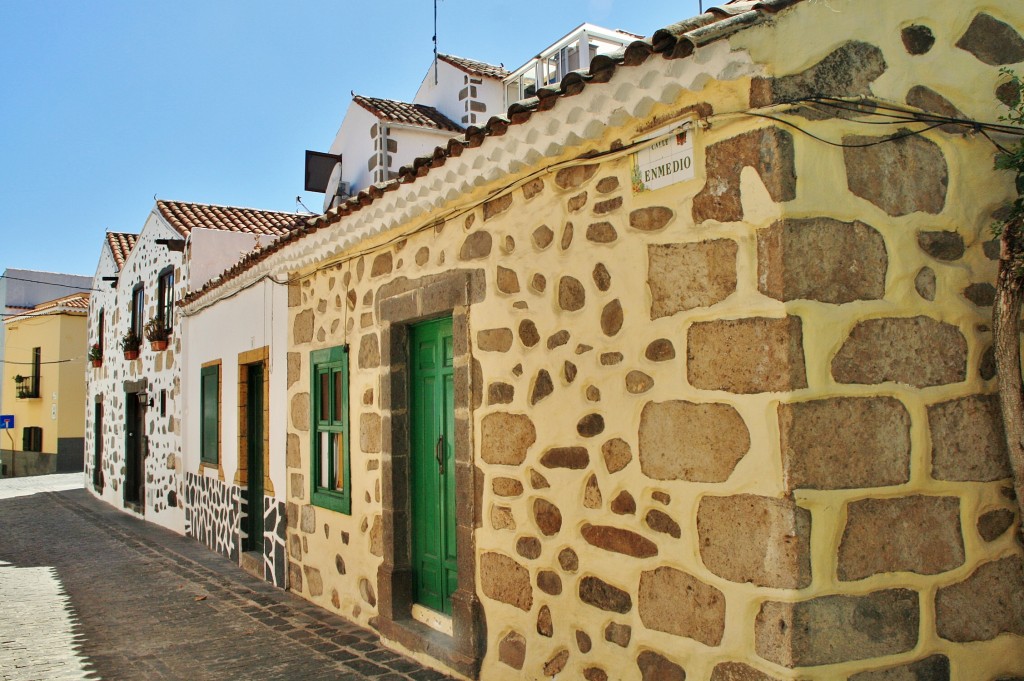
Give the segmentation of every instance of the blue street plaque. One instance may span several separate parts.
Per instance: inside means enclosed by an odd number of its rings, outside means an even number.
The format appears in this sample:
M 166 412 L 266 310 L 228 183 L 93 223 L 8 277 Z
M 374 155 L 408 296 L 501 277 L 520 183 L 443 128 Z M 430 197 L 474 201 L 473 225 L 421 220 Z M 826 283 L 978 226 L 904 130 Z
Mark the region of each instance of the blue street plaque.
M 14 429 L 14 415 L 10 414 L 4 414 L 0 416 L 0 430 L 5 429 Z

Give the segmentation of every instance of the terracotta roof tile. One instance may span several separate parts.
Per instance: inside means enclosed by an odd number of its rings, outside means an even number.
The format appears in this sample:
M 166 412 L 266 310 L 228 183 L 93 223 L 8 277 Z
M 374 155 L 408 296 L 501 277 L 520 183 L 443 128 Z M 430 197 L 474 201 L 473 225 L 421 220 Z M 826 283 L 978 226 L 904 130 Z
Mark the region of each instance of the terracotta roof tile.
M 25 312 L 13 315 L 7 318 L 8 321 L 20 317 L 29 317 L 41 312 L 63 308 L 67 311 L 80 311 L 84 312 L 88 310 L 90 295 L 88 292 L 77 292 L 72 294 L 55 299 L 43 302 L 31 308 L 27 308 Z
M 137 240 L 138 234 L 109 232 L 106 235 L 107 242 L 111 250 L 117 270 L 120 271 Z
M 499 79 L 503 79 L 512 73 L 501 65 L 496 66 L 491 64 L 447 54 L 438 54 L 438 59 L 450 64 L 470 74 L 475 75 Z
M 421 104 L 414 104 L 392 100 L 367 97 L 356 95 L 352 100 L 379 118 L 392 122 L 453 132 L 463 132 L 463 128 L 433 107 Z
M 346 217 L 370 205 L 384 193 L 395 190 L 402 184 L 409 184 L 428 174 L 431 168 L 443 165 L 443 159 L 461 155 L 465 148 L 477 148 L 488 138 L 503 135 L 509 126 L 525 123 L 535 111 L 550 110 L 560 99 L 577 95 L 589 86 L 608 82 L 618 68 L 641 65 L 656 53 L 669 60 L 689 57 L 696 47 L 726 38 L 748 27 L 770 20 L 771 15 L 807 0 L 730 0 L 723 6 L 710 8 L 702 14 L 658 30 L 651 37 L 636 41 L 615 53 L 595 56 L 588 71 L 572 71 L 555 86 L 540 89 L 534 97 L 512 104 L 506 117 L 494 116 L 482 127 L 469 125 L 462 138 L 454 137 L 432 154 L 416 159 L 410 164 L 399 169 L 397 178 L 378 185 L 373 196 L 366 189 L 322 215 L 308 216 L 302 226 L 262 248 L 248 255 L 221 275 L 185 297 L 180 304 L 193 302 L 236 278 L 253 266 L 308 235 L 329 227 Z M 370 99 L 357 96 L 354 101 Z
M 217 229 L 226 231 L 276 236 L 282 236 L 298 226 L 309 215 L 255 209 L 171 201 L 157 200 L 157 208 L 169 224 L 183 236 L 187 237 L 193 228 Z

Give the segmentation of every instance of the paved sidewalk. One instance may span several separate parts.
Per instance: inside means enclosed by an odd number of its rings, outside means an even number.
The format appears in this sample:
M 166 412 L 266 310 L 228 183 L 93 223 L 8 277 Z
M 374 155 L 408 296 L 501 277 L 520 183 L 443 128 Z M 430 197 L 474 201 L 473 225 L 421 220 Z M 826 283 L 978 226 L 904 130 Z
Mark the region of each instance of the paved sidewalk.
M 196 542 L 121 513 L 94 498 L 82 488 L 79 474 L 77 490 L 0 497 L 0 673 L 2 681 L 65 679 L 340 679 L 388 681 L 434 681 L 449 678 L 379 646 L 377 635 L 245 573 L 236 566 Z M 56 481 L 38 480 L 37 487 L 49 487 Z M 9 480 L 0 481 L 1 496 Z

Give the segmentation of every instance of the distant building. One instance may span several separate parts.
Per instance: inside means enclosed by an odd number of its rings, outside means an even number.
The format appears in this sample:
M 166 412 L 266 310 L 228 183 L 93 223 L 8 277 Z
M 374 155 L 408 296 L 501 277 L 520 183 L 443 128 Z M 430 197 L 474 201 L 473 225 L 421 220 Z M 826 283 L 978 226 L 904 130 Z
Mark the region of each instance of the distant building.
M 22 269 L 8 268 L 0 278 L 0 311 L 5 316 L 23 313 L 41 303 L 63 297 L 79 291 L 89 291 L 92 282 L 87 276 Z M 4 356 L 6 329 L 5 325 L 0 324 L 0 357 Z M 3 399 L 0 395 L 0 413 L 5 413 Z
M 5 337 L 2 390 L 7 413 L 14 416 L 14 428 L 0 432 L 0 459 L 5 477 L 79 471 L 83 465 L 84 404 L 85 392 L 82 376 L 86 359 L 86 321 L 89 293 L 74 294 L 37 305 L 19 314 L 4 317 Z

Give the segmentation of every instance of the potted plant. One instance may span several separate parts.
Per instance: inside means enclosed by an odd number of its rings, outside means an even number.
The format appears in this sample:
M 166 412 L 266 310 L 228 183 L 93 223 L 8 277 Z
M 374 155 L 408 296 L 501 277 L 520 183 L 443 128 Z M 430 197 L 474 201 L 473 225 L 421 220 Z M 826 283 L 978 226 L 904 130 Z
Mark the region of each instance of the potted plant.
M 95 343 L 90 346 L 88 354 L 88 358 L 91 362 L 93 367 L 101 367 L 103 356 L 102 349 L 99 343 Z
M 138 358 L 141 345 L 141 338 L 132 330 L 128 330 L 120 340 L 121 349 L 123 350 L 125 359 L 129 360 L 133 360 Z
M 168 345 L 169 334 L 169 330 L 161 317 L 155 317 L 146 322 L 144 329 L 145 338 L 150 341 L 152 350 L 161 351 L 166 349 Z

